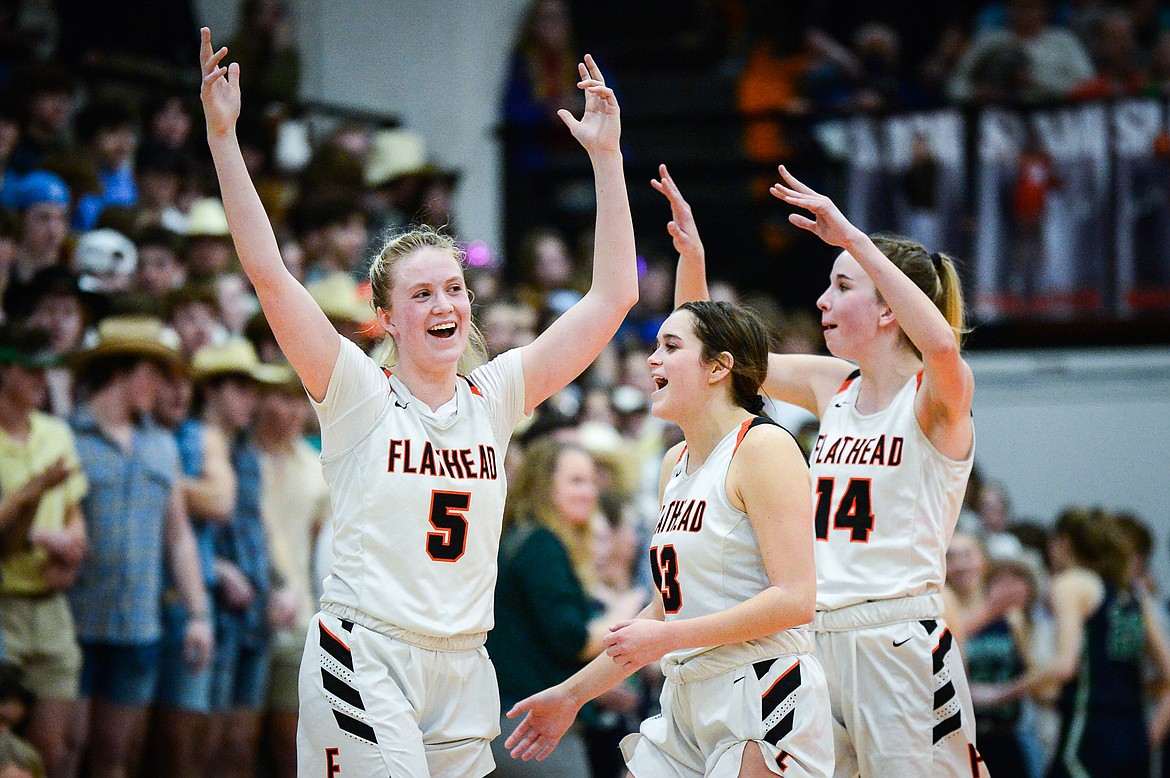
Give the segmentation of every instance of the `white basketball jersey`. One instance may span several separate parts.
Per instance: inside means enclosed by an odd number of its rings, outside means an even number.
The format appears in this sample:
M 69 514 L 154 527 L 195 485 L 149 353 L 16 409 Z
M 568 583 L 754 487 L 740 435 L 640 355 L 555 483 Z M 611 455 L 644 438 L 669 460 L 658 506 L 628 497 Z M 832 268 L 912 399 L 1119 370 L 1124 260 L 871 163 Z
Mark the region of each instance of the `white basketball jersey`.
M 821 419 L 819 435 L 810 459 L 814 490 L 818 610 L 829 610 L 858 603 L 940 591 L 945 577 L 945 552 L 955 527 L 973 461 L 973 452 L 963 461 L 950 460 L 939 452 L 920 429 L 913 407 L 921 375 L 911 378 L 886 409 L 866 416 L 856 410 L 856 401 L 863 379 L 855 371 L 831 400 Z
M 489 631 L 493 625 L 493 598 L 506 485 L 504 459 L 511 431 L 523 414 L 523 377 L 518 350 L 505 354 L 457 381 L 455 398 L 435 412 L 414 397 L 398 378 L 381 372 L 372 361 L 344 342 L 325 401 L 343 404 L 333 393 L 353 398 L 355 410 L 321 408 L 324 448 L 323 463 L 333 502 L 334 532 L 334 561 L 322 595 L 323 607 L 333 603 L 350 607 L 384 622 L 427 635 L 443 637 Z M 330 423 L 355 429 L 348 415 L 374 416 L 365 433 L 340 450 Z
M 698 469 L 688 474 L 689 453 L 685 448 L 666 485 L 649 554 L 653 579 L 661 594 L 666 621 L 697 617 L 725 610 L 762 592 L 769 584 L 755 533 L 747 514 L 733 507 L 727 496 L 726 484 L 728 469 L 739 444 L 752 425 L 775 423 L 763 418 L 746 421 L 721 441 Z M 682 661 L 707 649 L 688 649 L 667 654 L 672 660 Z

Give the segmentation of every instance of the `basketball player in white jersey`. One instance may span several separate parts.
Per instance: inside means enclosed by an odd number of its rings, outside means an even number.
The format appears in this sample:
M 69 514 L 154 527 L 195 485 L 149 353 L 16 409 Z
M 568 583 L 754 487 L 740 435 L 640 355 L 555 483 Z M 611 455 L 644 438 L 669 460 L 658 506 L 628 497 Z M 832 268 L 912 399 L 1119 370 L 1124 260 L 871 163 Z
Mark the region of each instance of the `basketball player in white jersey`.
M 812 618 L 815 595 L 812 524 L 807 468 L 794 438 L 784 429 L 753 412 L 763 404 L 757 393 L 768 367 L 768 333 L 757 313 L 727 302 L 695 302 L 681 306 L 662 325 L 649 364 L 657 390 L 651 395 L 651 413 L 681 426 L 686 440 L 665 455 L 660 480 L 661 507 L 649 554 L 652 575 L 660 594 L 635 620 L 614 624 L 603 654 L 566 681 L 516 704 L 508 716 L 527 715 L 506 743 L 515 758 L 540 759 L 552 752 L 582 706 L 649 662 L 661 659 L 666 679 L 661 698 L 662 714 L 646 721 L 620 744 L 631 774 L 637 778 L 692 777 L 830 776 L 834 765 L 827 684 L 804 625 Z
M 770 397 L 803 407 L 820 418 L 820 432 L 810 457 L 815 515 L 817 586 L 817 614 L 813 626 L 817 654 L 827 672 L 832 700 L 838 776 L 978 776 L 987 774 L 975 744 L 975 726 L 965 671 L 944 617 L 941 591 L 945 576 L 945 553 L 956 523 L 973 460 L 972 373 L 959 351 L 964 309 L 954 262 L 909 240 L 869 237 L 849 223 L 832 202 L 795 179 L 782 165 L 783 184 L 772 186 L 772 195 L 815 216 L 790 215 L 790 222 L 843 249 L 832 267 L 829 287 L 818 300 L 827 346 L 834 357 L 771 354 L 764 389 Z M 676 301 L 707 298 L 703 249 L 689 207 L 663 165 L 654 187 L 671 201 L 672 220 L 668 228 L 680 253 Z
M 335 560 L 322 597 L 322 608 L 310 625 L 299 683 L 298 773 L 309 776 L 368 776 L 477 778 L 494 769 L 488 744 L 499 732 L 499 700 L 494 673 L 482 643 L 492 623 L 496 562 L 505 494 L 504 454 L 514 425 L 534 407 L 577 376 L 602 350 L 638 297 L 633 231 L 621 165 L 619 107 L 590 56 L 579 66 L 586 109 L 580 122 L 561 110 L 567 128 L 588 152 L 595 171 L 598 205 L 593 285 L 587 294 L 531 344 L 506 353 L 464 377 L 476 338 L 459 250 L 449 237 L 421 228 L 389 240 L 369 272 L 377 318 L 392 347 L 386 371 L 339 334 L 307 292 L 284 267 L 270 225 L 246 169 L 234 130 L 240 108 L 239 65 L 221 66 L 228 50 L 212 51 L 208 29 L 201 30 L 202 95 L 210 144 L 236 248 L 278 342 L 313 400 L 322 423 L 323 461 L 333 503 Z

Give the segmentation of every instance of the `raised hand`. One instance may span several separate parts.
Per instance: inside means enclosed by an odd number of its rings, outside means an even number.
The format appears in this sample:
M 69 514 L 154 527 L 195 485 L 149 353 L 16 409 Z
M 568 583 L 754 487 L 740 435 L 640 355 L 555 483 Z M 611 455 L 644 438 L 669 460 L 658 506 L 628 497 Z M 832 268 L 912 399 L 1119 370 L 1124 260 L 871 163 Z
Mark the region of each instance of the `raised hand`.
M 240 113 L 241 100 L 239 84 L 239 64 L 234 62 L 225 67 L 220 64 L 229 51 L 224 46 L 217 51 L 212 51 L 210 29 L 205 27 L 201 29 L 200 59 L 202 70 L 201 96 L 209 136 L 222 136 L 232 131 Z
M 583 62 L 578 65 L 581 80 L 577 86 L 585 92 L 586 99 L 583 117 L 578 121 L 567 109 L 561 109 L 556 113 L 568 127 L 573 136 L 591 155 L 596 152 L 614 152 L 619 150 L 620 136 L 620 110 L 613 90 L 606 86 L 604 77 L 590 54 L 586 54 Z
M 667 198 L 671 207 L 672 220 L 667 224 L 667 231 L 672 238 L 673 244 L 679 255 L 685 259 L 704 259 L 705 255 L 691 208 L 670 176 L 665 164 L 660 164 L 659 168 L 660 180 L 651 179 L 651 186 Z
M 828 244 L 843 248 L 862 233 L 847 220 L 836 205 L 827 196 L 819 194 L 798 180 L 782 164 L 779 168 L 780 174 L 787 186 L 781 183 L 774 184 L 770 189 L 771 194 L 789 204 L 810 211 L 816 219 L 810 219 L 800 214 L 789 214 L 789 221 L 796 226 L 811 231 Z
M 512 757 L 527 761 L 534 758 L 541 761 L 549 756 L 572 724 L 580 707 L 560 686 L 554 686 L 517 703 L 507 714 L 510 719 L 527 712 L 525 717 L 505 742 L 505 748 L 509 749 Z

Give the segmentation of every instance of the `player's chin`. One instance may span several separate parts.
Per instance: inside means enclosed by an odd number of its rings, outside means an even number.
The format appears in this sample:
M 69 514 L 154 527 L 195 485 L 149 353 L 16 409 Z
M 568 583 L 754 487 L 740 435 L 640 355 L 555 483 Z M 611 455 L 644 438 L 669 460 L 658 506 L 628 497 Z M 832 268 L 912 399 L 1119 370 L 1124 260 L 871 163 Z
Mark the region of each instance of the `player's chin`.
M 666 421 L 674 421 L 669 401 L 664 389 L 660 389 L 651 394 L 649 410 L 650 414 L 659 419 Z
M 465 352 L 468 342 L 466 336 L 462 336 L 455 334 L 445 338 L 433 336 L 428 336 L 427 341 L 429 349 L 435 356 L 440 358 L 444 357 L 457 359 Z

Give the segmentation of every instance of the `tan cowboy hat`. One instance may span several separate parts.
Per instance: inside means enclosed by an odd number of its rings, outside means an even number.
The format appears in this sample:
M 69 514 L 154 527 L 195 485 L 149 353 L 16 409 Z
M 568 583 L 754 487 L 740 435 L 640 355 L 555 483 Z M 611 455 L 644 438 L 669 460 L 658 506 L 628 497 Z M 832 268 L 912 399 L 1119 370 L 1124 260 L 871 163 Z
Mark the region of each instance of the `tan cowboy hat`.
M 191 372 L 192 380 L 198 383 L 218 377 L 229 376 L 240 376 L 258 382 L 264 381 L 268 375 L 261 369 L 263 367 L 251 342 L 243 338 L 232 338 L 221 344 L 208 345 L 198 350 L 191 359 Z
M 187 220 L 186 233 L 187 237 L 210 237 L 227 238 L 231 236 L 225 211 L 221 201 L 217 198 L 211 197 L 197 200 L 191 207 Z
M 262 363 L 256 368 L 255 375 L 256 379 L 261 385 L 262 390 L 274 393 L 292 393 L 304 396 L 305 391 L 301 380 L 292 367 L 286 362 L 278 363 Z
M 640 464 L 631 444 L 626 441 L 616 429 L 605 423 L 593 421 L 585 421 L 578 426 L 578 444 L 592 456 L 597 464 L 607 468 L 615 479 L 614 487 L 623 494 L 632 494 L 637 483 Z
M 421 135 L 405 130 L 383 130 L 373 136 L 364 172 L 364 182 L 371 187 L 379 187 L 403 176 L 420 172 L 426 166 L 426 156 L 425 143 Z
M 346 272 L 335 272 L 320 280 L 307 284 L 306 287 L 312 297 L 331 321 L 355 322 L 361 325 L 372 323 L 375 318 L 374 311 L 368 300 L 363 299 L 357 282 Z
M 155 360 L 173 369 L 183 370 L 185 366 L 177 333 L 165 325 L 162 319 L 151 316 L 110 316 L 100 322 L 95 333 L 88 337 L 82 347 L 70 357 L 70 363 L 79 371 L 84 370 L 98 360 L 112 357 L 129 356 Z

